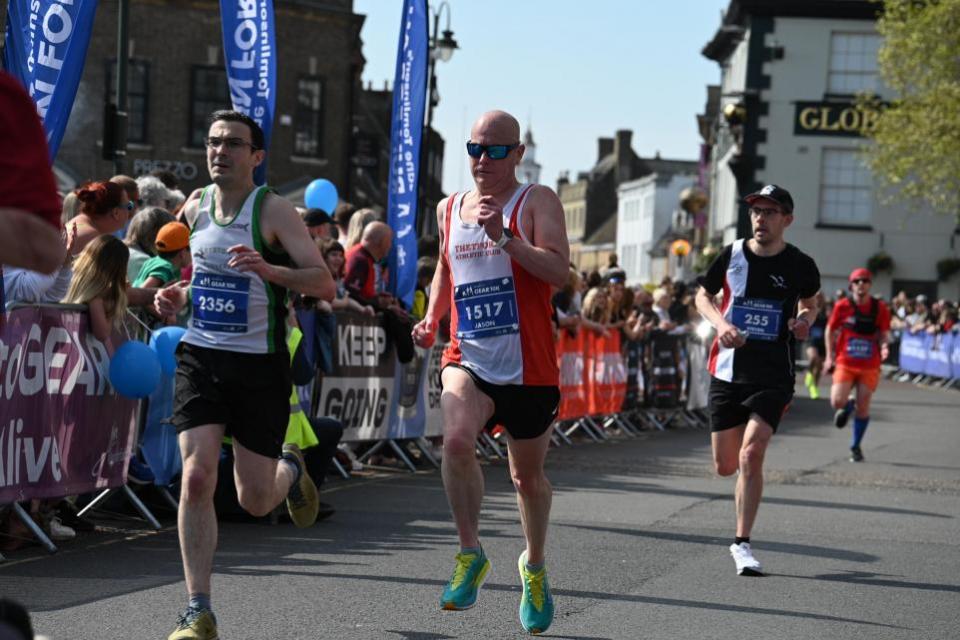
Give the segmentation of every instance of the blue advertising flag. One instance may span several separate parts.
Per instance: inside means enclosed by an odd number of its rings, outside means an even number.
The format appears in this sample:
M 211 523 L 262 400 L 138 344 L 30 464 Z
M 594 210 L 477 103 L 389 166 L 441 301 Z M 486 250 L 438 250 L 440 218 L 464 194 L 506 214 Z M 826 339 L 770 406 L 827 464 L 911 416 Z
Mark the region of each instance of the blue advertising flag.
M 417 216 L 419 166 L 426 94 L 426 80 L 428 57 L 427 0 L 405 0 L 400 30 L 394 87 L 390 144 L 391 148 L 387 221 L 394 233 L 394 240 L 389 257 L 390 279 L 390 292 L 411 307 L 416 284 L 417 242 L 415 223 Z
M 260 126 L 264 134 L 264 148 L 268 150 L 275 110 L 276 70 L 275 26 L 273 0 L 220 0 L 222 29 L 227 76 L 233 109 L 249 116 Z M 266 183 L 266 160 L 254 171 L 254 181 L 258 186 Z
M 30 2 L 16 0 L 8 3 L 6 42 L 3 48 L 3 67 L 12 75 L 19 79 L 35 102 L 46 133 L 52 163 L 64 134 L 81 78 L 97 5 L 96 0 L 74 0 L 68 3 L 61 0 L 34 0 Z

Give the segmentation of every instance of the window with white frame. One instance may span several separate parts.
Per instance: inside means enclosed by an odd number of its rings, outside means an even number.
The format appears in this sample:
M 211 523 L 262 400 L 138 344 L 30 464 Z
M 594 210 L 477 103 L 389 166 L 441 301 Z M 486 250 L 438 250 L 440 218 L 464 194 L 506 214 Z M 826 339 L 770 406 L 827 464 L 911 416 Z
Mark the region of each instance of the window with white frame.
M 821 224 L 838 225 L 867 226 L 871 224 L 873 203 L 872 194 L 872 177 L 869 169 L 858 156 L 858 151 L 854 149 L 823 149 L 822 161 L 821 189 L 820 200 L 820 220 Z
M 878 53 L 881 43 L 880 35 L 872 33 L 835 32 L 831 34 L 831 42 L 828 81 L 828 92 L 834 94 L 855 94 L 861 92 L 878 92 L 880 88 L 878 69 Z
M 628 276 L 629 277 L 635 277 L 637 274 L 637 245 L 634 244 L 622 246 L 622 265 Z

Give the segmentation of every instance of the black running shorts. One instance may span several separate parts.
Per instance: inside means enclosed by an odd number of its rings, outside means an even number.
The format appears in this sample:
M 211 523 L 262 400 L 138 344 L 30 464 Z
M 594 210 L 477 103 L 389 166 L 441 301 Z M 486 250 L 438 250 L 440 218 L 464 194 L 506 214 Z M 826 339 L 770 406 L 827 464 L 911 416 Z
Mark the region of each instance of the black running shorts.
M 503 426 L 514 440 L 536 439 L 548 430 L 556 417 L 559 408 L 560 394 L 558 386 L 521 385 L 498 385 L 487 382 L 466 367 L 456 364 L 448 364 L 447 367 L 455 367 L 467 373 L 481 392 L 490 397 L 494 404 L 494 413 L 485 426 L 488 430 L 499 424 Z
M 212 424 L 225 424 L 226 433 L 246 448 L 263 456 L 275 458 L 280 455 L 289 420 L 290 399 L 292 387 L 289 355 L 286 351 L 272 354 L 252 354 L 205 348 L 181 342 L 177 349 L 177 363 L 173 423 L 178 433 L 195 427 Z
M 746 424 L 751 413 L 755 413 L 776 432 L 781 419 L 792 400 L 794 391 L 753 384 L 731 383 L 712 377 L 709 394 L 711 418 L 711 431 L 716 432 L 726 430 Z

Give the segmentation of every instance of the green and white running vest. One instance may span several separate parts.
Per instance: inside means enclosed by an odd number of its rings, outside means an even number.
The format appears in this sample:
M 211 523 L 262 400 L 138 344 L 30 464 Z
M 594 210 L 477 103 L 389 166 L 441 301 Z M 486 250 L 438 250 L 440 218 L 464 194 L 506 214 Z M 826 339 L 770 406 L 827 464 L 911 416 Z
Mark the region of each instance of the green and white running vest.
M 190 245 L 193 264 L 191 291 L 193 315 L 183 341 L 196 346 L 243 353 L 272 353 L 286 351 L 285 327 L 287 292 L 285 288 L 265 281 L 255 273 L 238 271 L 226 265 L 233 256 L 227 249 L 235 245 L 244 245 L 255 249 L 271 264 L 290 264 L 286 254 L 279 253 L 266 246 L 260 228 L 261 205 L 269 189 L 264 186 L 255 188 L 247 198 L 238 214 L 228 223 L 216 222 L 214 185 L 205 188 L 201 196 L 196 220 L 191 231 Z

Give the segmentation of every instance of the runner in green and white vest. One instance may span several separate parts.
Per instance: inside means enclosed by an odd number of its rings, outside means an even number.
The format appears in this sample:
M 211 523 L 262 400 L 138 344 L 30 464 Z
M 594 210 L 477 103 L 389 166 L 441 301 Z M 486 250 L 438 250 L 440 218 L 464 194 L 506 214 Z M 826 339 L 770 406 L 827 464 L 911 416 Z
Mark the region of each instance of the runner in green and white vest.
M 211 113 L 206 143 L 208 167 L 213 184 L 184 206 L 184 218 L 191 230 L 192 279 L 158 291 L 154 305 L 162 315 L 174 314 L 190 303 L 193 317 L 178 350 L 173 424 L 177 428 L 183 463 L 178 523 L 185 578 L 189 601 L 168 640 L 215 640 L 218 636 L 211 603 L 210 579 L 218 529 L 213 502 L 222 438 L 233 438 L 237 495 L 240 505 L 254 516 L 268 515 L 284 498 L 293 523 L 301 528 L 314 524 L 319 504 L 316 486 L 307 474 L 303 457 L 296 445 L 283 445 L 290 409 L 291 377 L 285 330 L 287 290 L 330 301 L 336 287 L 322 257 L 292 203 L 253 183 L 253 171 L 265 158 L 263 130 L 250 117 L 230 110 Z

